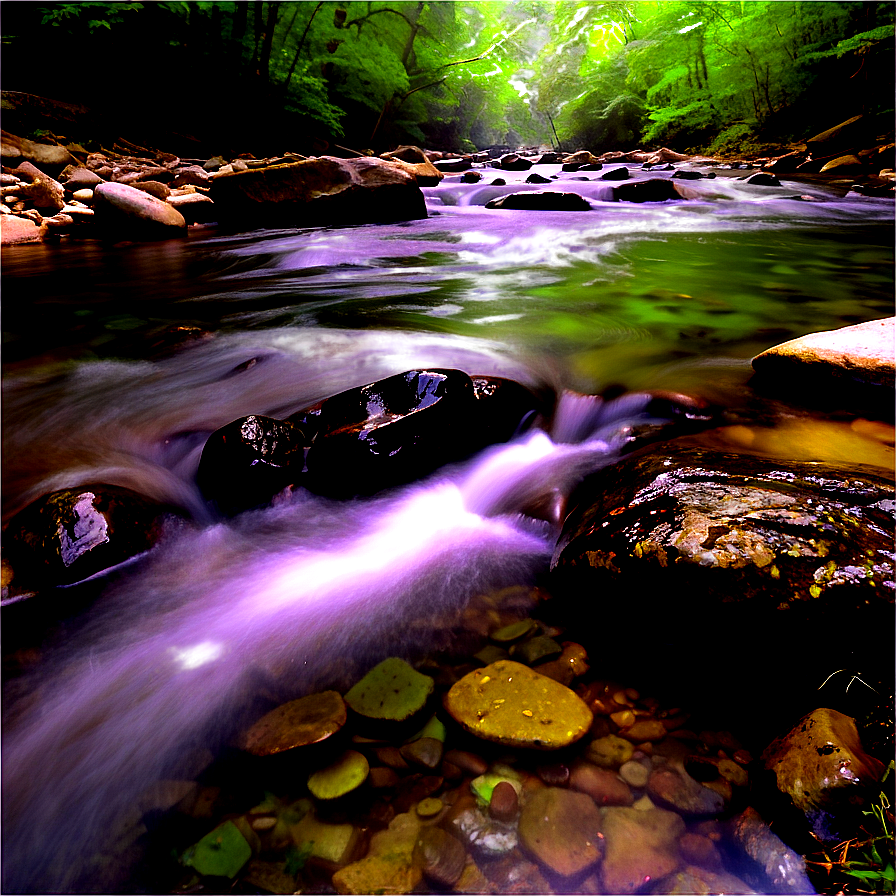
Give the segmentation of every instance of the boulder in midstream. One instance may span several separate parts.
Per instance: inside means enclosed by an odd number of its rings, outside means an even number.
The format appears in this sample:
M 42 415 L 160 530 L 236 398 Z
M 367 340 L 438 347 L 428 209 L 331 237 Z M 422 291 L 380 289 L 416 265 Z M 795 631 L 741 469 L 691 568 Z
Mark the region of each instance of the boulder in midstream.
M 14 516 L 4 529 L 4 565 L 9 571 L 6 575 L 17 589 L 73 584 L 117 565 L 150 549 L 161 537 L 165 518 L 174 513 L 173 509 L 123 487 L 106 484 L 90 484 L 56 491 L 37 500 Z
M 186 234 L 186 222 L 183 216 L 168 203 L 132 186 L 116 183 L 102 183 L 95 186 L 93 204 L 96 224 L 109 236 L 118 239 L 136 237 L 148 239 L 164 239 Z
M 275 494 L 298 481 L 302 473 L 308 439 L 303 429 L 291 421 L 284 421 L 260 415 L 251 415 L 233 421 L 210 435 L 203 449 L 197 474 L 197 483 L 205 498 L 215 504 L 222 513 L 232 514 L 268 503 Z
M 537 190 L 512 193 L 491 200 L 486 203 L 485 208 L 490 209 L 505 209 L 555 211 L 591 211 L 591 206 L 587 199 L 577 193 L 557 191 Z

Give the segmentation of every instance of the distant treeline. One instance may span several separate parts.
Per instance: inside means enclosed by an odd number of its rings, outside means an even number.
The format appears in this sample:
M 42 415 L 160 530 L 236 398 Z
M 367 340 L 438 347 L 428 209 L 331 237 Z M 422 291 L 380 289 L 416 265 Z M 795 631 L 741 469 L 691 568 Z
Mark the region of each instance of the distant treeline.
M 864 111 L 886 123 L 893 110 L 894 10 L 893 2 L 676 2 L 525 2 L 336 2 L 3 2 L 2 7 L 2 87 L 81 104 L 153 130 L 154 125 L 261 152 L 311 149 L 321 141 L 361 149 L 380 149 L 408 142 L 441 149 L 470 150 L 498 143 L 514 145 L 562 142 L 564 148 L 612 149 L 661 144 L 676 148 L 721 147 L 757 139 L 788 140 Z M 90 122 L 83 122 L 83 133 L 67 134 L 70 139 L 90 140 Z

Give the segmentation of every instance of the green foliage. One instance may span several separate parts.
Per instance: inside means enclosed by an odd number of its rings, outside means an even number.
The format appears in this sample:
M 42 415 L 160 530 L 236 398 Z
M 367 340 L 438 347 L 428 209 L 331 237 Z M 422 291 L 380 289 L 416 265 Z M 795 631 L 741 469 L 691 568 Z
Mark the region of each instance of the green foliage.
M 725 146 L 743 138 L 745 128 L 781 139 L 801 138 L 861 112 L 876 114 L 892 110 L 892 53 L 895 4 L 888 2 L 773 0 L 562 0 L 484 0 L 466 3 L 443 0 L 328 0 L 322 2 L 167 0 L 152 3 L 120 2 L 5 4 L 4 48 L 11 70 L 27 70 L 37 29 L 49 55 L 57 55 L 77 40 L 82 60 L 67 80 L 68 91 L 89 105 L 96 83 L 127 70 L 127 86 L 112 85 L 124 101 L 136 94 L 162 96 L 189 84 L 211 118 L 232 112 L 251 120 L 248 131 L 290 132 L 277 123 L 285 111 L 307 132 L 362 147 L 411 141 L 449 149 L 517 142 L 552 143 L 554 126 L 565 146 L 611 149 L 654 143 Z M 152 73 L 132 70 L 133 47 L 140 45 L 153 53 Z M 55 94 L 50 74 L 37 73 L 31 90 Z

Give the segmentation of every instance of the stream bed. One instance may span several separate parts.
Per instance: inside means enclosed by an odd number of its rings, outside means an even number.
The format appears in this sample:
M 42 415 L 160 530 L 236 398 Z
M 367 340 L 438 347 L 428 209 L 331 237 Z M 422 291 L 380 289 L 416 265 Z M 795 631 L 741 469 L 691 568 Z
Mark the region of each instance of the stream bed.
M 403 488 L 345 503 L 300 493 L 228 521 L 215 517 L 194 483 L 202 448 L 211 432 L 247 413 L 284 418 L 336 393 L 416 367 L 458 368 L 472 375 L 505 376 L 534 389 L 610 396 L 660 390 L 688 395 L 724 409 L 727 424 L 705 434 L 706 443 L 735 452 L 746 443 L 766 456 L 893 468 L 893 441 L 846 406 L 818 410 L 818 395 L 797 406 L 754 389 L 750 357 L 795 336 L 893 315 L 893 202 L 850 194 L 831 186 L 784 181 L 779 187 L 751 186 L 722 170 L 714 180 L 688 181 L 688 202 L 614 203 L 601 181 L 568 180 L 593 206 L 587 213 L 485 210 L 488 199 L 521 188 L 525 175 L 501 172 L 506 188 L 447 180 L 425 191 L 429 218 L 400 224 L 226 233 L 194 228 L 186 240 L 139 244 L 70 241 L 3 251 L 3 522 L 48 491 L 89 482 L 116 484 L 183 509 L 193 522 L 171 530 L 155 550 L 105 577 L 3 607 L 3 892 L 107 892 L 202 892 L 178 878 L 176 860 L 156 877 L 145 870 L 145 851 L 158 858 L 157 840 L 179 850 L 191 845 L 140 820 L 143 796 L 162 781 L 197 781 L 227 759 L 235 736 L 276 703 L 329 688 L 344 690 L 389 655 L 437 667 L 477 653 L 499 627 L 542 612 L 544 578 L 558 532 L 522 512 L 533 500 L 617 459 L 615 434 L 632 422 L 622 409 L 600 433 L 573 445 L 532 433 Z M 645 657 L 642 681 L 620 683 L 601 693 L 648 693 L 663 682 L 663 657 Z M 119 864 L 90 864 L 129 825 L 143 825 Z M 560 641 L 593 620 L 584 616 L 538 623 Z M 617 676 L 591 655 L 592 682 L 614 682 Z M 713 707 L 690 706 L 684 693 L 675 702 L 712 724 Z M 193 812 L 189 835 L 221 820 Z M 736 744 L 755 749 L 746 718 Z M 540 166 L 541 173 L 560 176 L 559 166 Z M 574 893 L 600 885 L 583 879 Z

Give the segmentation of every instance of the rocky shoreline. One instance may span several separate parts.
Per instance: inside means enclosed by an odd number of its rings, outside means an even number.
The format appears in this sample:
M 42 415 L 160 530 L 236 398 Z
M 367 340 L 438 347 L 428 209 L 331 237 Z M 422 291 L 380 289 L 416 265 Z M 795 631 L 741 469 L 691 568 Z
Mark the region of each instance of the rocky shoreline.
M 538 149 L 512 151 L 510 147 L 498 147 L 472 154 L 446 153 L 405 146 L 379 156 L 357 153 L 352 159 L 335 156 L 308 157 L 289 152 L 277 157 L 258 159 L 245 154 L 234 158 L 191 159 L 143 148 L 119 139 L 112 148 L 90 153 L 76 145 L 33 141 L 2 131 L 2 173 L 0 177 L 0 243 L 10 245 L 66 238 L 161 239 L 185 235 L 188 227 L 218 223 L 229 228 L 363 223 L 408 220 L 427 216 L 419 186 L 435 186 L 445 177 L 476 181 L 506 171 L 524 171 L 545 164 L 560 164 L 564 173 L 600 172 L 605 164 L 637 166 L 639 170 L 671 172 L 671 178 L 715 177 L 713 169 L 742 170 L 764 177 L 763 183 L 775 183 L 777 174 L 810 179 L 864 195 L 887 197 L 894 196 L 893 142 L 862 148 L 856 144 L 860 115 L 795 146 L 783 147 L 779 154 L 743 159 L 687 155 L 663 148 L 653 151 L 608 152 L 597 156 L 586 150 L 569 153 Z M 669 189 L 615 197 L 625 201 L 662 201 L 687 197 L 670 183 Z M 615 167 L 598 178 L 626 180 L 629 169 Z M 552 180 L 533 172 L 528 182 L 548 183 Z M 513 193 L 493 208 L 512 207 Z

